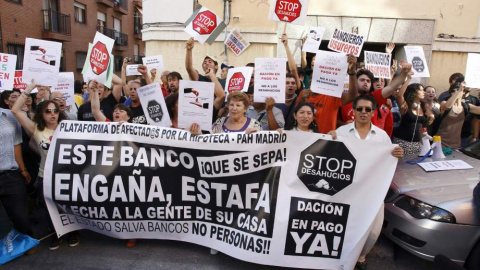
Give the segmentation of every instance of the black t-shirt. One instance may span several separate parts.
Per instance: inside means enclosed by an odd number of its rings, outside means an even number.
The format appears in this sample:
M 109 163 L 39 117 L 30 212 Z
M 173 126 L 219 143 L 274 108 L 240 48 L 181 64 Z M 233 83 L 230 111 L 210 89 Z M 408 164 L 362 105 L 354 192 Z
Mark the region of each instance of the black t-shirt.
M 132 123 L 139 124 L 147 124 L 146 116 L 145 116 L 142 105 L 135 107 L 130 106 L 130 107 L 132 114 Z
M 110 94 L 110 95 L 103 99 L 100 103 L 100 109 L 105 116 L 107 118 L 111 120 L 113 119 L 113 112 L 115 105 L 119 103 L 119 102 L 117 102 L 113 94 Z M 82 104 L 78 110 L 78 120 L 81 121 L 95 121 L 95 119 L 92 112 L 91 106 L 91 102 L 89 100 L 89 102 Z M 122 104 L 125 100 L 124 96 L 120 98 L 120 104 L 121 102 Z
M 198 81 L 207 82 L 212 82 L 209 78 L 203 75 L 199 74 L 198 74 L 199 76 Z M 223 89 L 225 90 L 225 88 L 226 80 L 218 78 L 217 78 Z

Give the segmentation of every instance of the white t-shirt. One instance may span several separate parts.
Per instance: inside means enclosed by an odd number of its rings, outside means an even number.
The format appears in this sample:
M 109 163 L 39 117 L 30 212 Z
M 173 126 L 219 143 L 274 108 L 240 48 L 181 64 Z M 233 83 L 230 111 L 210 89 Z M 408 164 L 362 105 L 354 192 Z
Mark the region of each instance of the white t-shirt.
M 390 138 L 386 132 L 382 129 L 381 129 L 370 123 L 370 130 L 367 135 L 365 139 L 366 140 L 378 142 L 382 142 L 391 144 L 391 142 Z M 355 127 L 355 122 L 353 122 L 346 125 L 339 127 L 336 131 L 337 136 L 352 138 L 361 139 L 357 129 Z

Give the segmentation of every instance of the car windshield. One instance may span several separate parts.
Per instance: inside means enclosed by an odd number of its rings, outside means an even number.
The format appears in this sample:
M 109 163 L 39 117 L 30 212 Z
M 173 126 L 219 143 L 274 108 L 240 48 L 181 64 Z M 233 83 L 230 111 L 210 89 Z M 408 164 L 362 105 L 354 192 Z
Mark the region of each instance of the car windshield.
M 476 142 L 460 150 L 467 155 L 468 155 L 477 159 L 480 159 L 480 141 L 476 141 Z

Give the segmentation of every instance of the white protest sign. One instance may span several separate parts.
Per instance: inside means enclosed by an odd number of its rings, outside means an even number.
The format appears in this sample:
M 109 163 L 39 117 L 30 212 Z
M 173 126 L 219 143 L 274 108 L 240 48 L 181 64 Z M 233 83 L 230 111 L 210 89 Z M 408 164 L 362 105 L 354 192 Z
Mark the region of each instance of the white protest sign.
M 232 29 L 224 42 L 225 45 L 237 56 L 238 56 L 250 46 L 249 42 L 245 40 L 243 36 L 238 29 Z
M 49 41 L 30 38 L 26 38 L 23 66 L 23 81 L 29 84 L 33 78 L 36 84 L 47 86 L 55 86 L 57 83 L 59 71 L 62 48 L 62 43 Z
M 210 131 L 212 126 L 214 93 L 214 83 L 193 81 L 180 80 L 179 89 L 178 112 L 178 127 L 188 129 L 193 122 L 199 124 L 201 130 L 206 130 Z
M 0 53 L 0 89 L 5 90 L 10 90 L 14 88 L 15 70 L 17 57 L 16 55 L 6 54 Z
M 375 78 L 380 78 L 391 79 L 391 69 L 390 71 L 391 63 L 391 54 L 381 53 L 378 52 L 364 51 L 365 59 L 365 68 L 373 73 Z
M 146 118 L 148 123 L 152 125 L 157 126 L 170 127 L 172 124 L 164 98 L 162 92 L 161 87 L 159 82 L 154 82 L 154 83 L 141 87 L 136 90 Z
M 317 51 L 318 51 L 325 32 L 325 28 L 323 27 L 311 27 L 308 34 L 303 47 L 302 51 L 313 53 L 317 53 Z
M 424 52 L 422 46 L 406 46 L 404 47 L 408 63 L 412 64 L 412 70 L 414 73 L 411 78 L 421 78 L 430 77 L 429 69 L 427 63 Z
M 142 59 L 143 65 L 147 66 L 148 70 L 156 69 L 157 71 L 161 71 L 165 69 L 164 67 L 163 56 L 161 55 L 156 55 L 154 56 L 143 57 Z
M 480 54 L 474 53 L 469 53 L 468 55 L 466 68 L 465 79 L 466 82 L 468 87 L 475 88 L 480 88 Z
M 111 81 L 111 77 L 113 73 L 113 58 L 111 54 L 114 44 L 114 40 L 98 32 L 97 32 L 94 39 L 93 44 L 89 48 L 89 49 L 82 74 L 91 79 L 95 79 L 99 83 L 104 84 L 108 87 L 110 87 Z
M 72 72 L 60 72 L 58 78 L 57 84 L 54 88 L 53 91 L 58 91 L 62 93 L 66 99 L 65 102 L 66 102 L 66 106 L 70 106 L 74 105 L 75 101 L 74 100 L 74 73 Z
M 285 103 L 286 70 L 286 65 L 287 59 L 283 58 L 255 58 L 255 73 L 254 80 L 255 78 L 254 89 L 254 102 L 264 103 L 266 98 L 270 97 L 274 98 L 276 103 Z
M 131 76 L 142 75 L 138 70 L 138 66 L 139 66 L 138 64 L 135 64 L 131 65 L 127 65 L 126 68 L 126 76 Z
M 220 17 L 219 17 L 212 11 L 204 7 L 194 12 L 192 16 L 185 23 L 186 27 L 185 27 L 184 31 L 190 35 L 196 40 L 203 44 L 204 43 L 212 44 L 216 38 L 222 31 L 226 26 Z
M 228 70 L 228 72 L 225 85 L 225 89 L 227 93 L 230 93 L 236 91 L 241 91 L 246 92 L 248 89 L 251 80 L 251 76 L 253 72 L 253 68 L 251 67 L 238 67 L 236 68 L 232 68 Z
M 347 32 L 337 29 L 335 29 L 328 45 L 328 48 L 334 51 L 343 53 L 348 54 L 352 54 L 359 58 L 364 42 L 364 36 L 359 35 Z
M 337 97 L 341 97 L 344 88 L 345 76 L 348 68 L 347 57 L 345 54 L 326 51 L 319 51 L 316 55 L 312 77 L 311 90 L 316 93 Z
M 270 4 L 269 16 L 268 19 L 283 22 L 290 23 L 298 25 L 304 25 L 306 20 L 310 0 L 273 0 Z

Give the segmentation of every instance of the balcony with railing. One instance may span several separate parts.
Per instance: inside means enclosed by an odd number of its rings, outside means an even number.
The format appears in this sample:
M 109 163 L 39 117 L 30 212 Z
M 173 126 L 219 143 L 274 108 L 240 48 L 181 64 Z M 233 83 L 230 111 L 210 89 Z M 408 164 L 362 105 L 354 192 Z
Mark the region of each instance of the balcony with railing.
M 42 38 L 45 39 L 63 41 L 71 41 L 71 30 L 70 15 L 63 14 L 50 9 L 42 10 L 43 14 L 44 28 L 42 34 Z
M 99 4 L 105 5 L 103 6 L 111 7 L 111 8 L 115 7 L 115 0 L 97 0 L 95 1 Z
M 127 50 L 124 47 L 128 46 L 128 35 L 124 33 L 119 32 L 115 30 L 100 26 L 97 26 L 97 31 L 115 40 L 114 46 L 115 44 L 115 49 L 120 50 Z
M 114 0 L 114 10 L 123 14 L 123 15 L 127 15 L 128 13 L 128 0 Z
M 134 17 L 134 38 L 137 39 L 142 39 L 142 30 L 143 26 L 142 24 L 142 20 L 141 16 L 138 16 L 135 12 Z

